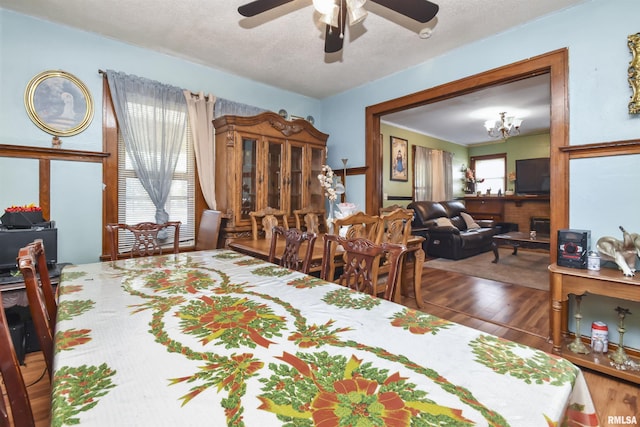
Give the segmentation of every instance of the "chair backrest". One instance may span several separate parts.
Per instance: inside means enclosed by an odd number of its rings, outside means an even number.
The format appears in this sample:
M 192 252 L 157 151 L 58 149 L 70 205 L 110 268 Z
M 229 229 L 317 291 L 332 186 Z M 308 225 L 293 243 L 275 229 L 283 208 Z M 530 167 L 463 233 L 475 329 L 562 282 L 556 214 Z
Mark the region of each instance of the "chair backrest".
M 397 204 L 395 204 L 385 207 L 381 207 L 379 210 L 379 216 L 383 216 L 389 214 L 398 209 L 404 209 L 403 207 Z
M 317 236 L 315 233 L 303 231 L 296 228 L 292 228 L 286 229 L 280 226 L 273 227 L 273 234 L 271 241 L 269 256 L 269 262 L 274 262 L 277 255 L 280 259 L 279 265 L 294 270 L 308 273 Z M 284 238 L 284 250 L 278 255 L 278 241 Z M 300 252 L 305 245 L 303 258 L 300 257 Z M 304 241 L 308 244 L 303 245 Z
M 195 248 L 196 250 L 217 249 L 218 247 L 218 241 L 222 217 L 220 211 L 212 210 L 204 210 L 201 217 Z
M 36 274 L 36 268 L 35 249 L 33 245 L 27 245 L 19 250 L 17 261 L 24 280 L 29 307 L 36 334 L 51 378 L 53 372 L 52 368 L 53 362 L 53 341 L 55 325 L 49 316 L 41 283 Z
M 379 225 L 379 217 L 369 215 L 363 212 L 358 212 L 343 218 L 335 219 L 334 222 L 335 225 L 334 232 L 348 238 L 357 238 L 355 237 L 365 238 L 374 242 L 379 242 L 381 237 L 381 231 Z M 346 231 L 343 231 L 342 227 L 346 227 Z
M 2 375 L 2 380 L 11 410 L 13 421 L 13 426 L 18 427 L 32 427 L 35 425 L 31 406 L 19 363 L 16 355 L 8 323 L 2 303 L 2 297 L 0 293 L 0 372 Z M 4 401 L 4 395 L 0 399 L 0 426 L 9 426 L 11 425 Z
M 288 224 L 287 215 L 285 211 L 278 210 L 268 207 L 259 211 L 253 211 L 249 213 L 252 225 L 252 234 L 253 240 L 258 240 L 261 235 L 261 229 L 264 234 L 264 239 L 271 239 L 272 231 L 273 227 L 280 225 L 285 228 L 289 228 Z M 261 227 L 257 224 L 259 220 Z
M 322 209 L 315 209 L 311 207 L 307 207 L 307 208 L 295 210 L 293 212 L 296 222 L 296 228 L 319 234 L 327 231 L 326 222 L 326 212 Z
M 44 243 L 42 239 L 36 239 L 32 244 L 37 265 L 37 270 L 46 307 L 52 326 L 54 326 L 56 322 L 57 308 L 57 303 L 52 284 L 50 279 L 45 251 Z
M 110 251 L 111 260 L 115 262 L 118 258 L 130 257 L 129 258 L 163 254 L 162 243 L 158 237 L 161 230 L 167 230 L 173 227 L 173 254 L 179 254 L 179 230 L 181 225 L 181 221 L 171 221 L 163 224 L 158 224 L 151 222 L 142 222 L 134 225 L 122 224 L 107 224 L 107 229 L 111 246 Z M 130 252 L 127 253 L 128 256 L 123 256 L 119 254 L 118 236 L 122 232 L 129 232 L 132 236 L 132 244 Z
M 382 234 L 381 242 L 386 242 L 406 245 L 411 234 L 411 224 L 415 213 L 410 209 L 398 208 L 390 212 L 380 216 L 380 230 Z
M 365 238 L 344 238 L 340 236 L 331 234 L 324 234 L 323 261 L 323 268 L 321 277 L 325 280 L 332 281 L 355 290 L 376 296 L 379 292 L 378 275 L 381 258 L 386 256 L 389 260 L 390 269 L 384 289 L 384 298 L 391 301 L 398 285 L 400 267 L 403 257 L 407 250 L 406 246 L 390 243 L 383 243 L 377 244 Z M 342 273 L 335 279 L 331 277 L 329 263 L 324 261 L 335 258 L 335 252 L 338 245 L 344 249 L 344 262 Z

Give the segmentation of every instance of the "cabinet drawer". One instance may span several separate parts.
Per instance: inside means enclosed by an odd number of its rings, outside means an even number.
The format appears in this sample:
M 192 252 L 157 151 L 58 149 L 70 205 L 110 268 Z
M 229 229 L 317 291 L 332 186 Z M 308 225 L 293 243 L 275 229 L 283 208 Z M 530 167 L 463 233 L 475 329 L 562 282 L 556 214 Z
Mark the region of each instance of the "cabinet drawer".
M 465 200 L 465 204 L 469 212 L 488 213 L 502 213 L 502 203 L 497 200 Z

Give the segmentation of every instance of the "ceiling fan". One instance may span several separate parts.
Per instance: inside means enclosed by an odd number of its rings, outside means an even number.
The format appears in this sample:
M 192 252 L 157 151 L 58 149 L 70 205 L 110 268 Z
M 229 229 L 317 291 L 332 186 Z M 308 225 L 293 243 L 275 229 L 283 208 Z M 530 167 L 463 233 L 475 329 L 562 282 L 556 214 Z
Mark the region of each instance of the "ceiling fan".
M 366 13 L 362 7 L 367 0 L 313 0 L 315 8 L 322 13 L 321 21 L 326 23 L 325 36 L 325 53 L 339 52 L 343 48 L 344 31 L 348 11 L 351 15 L 349 18 L 351 23 L 359 22 L 366 17 Z M 427 0 L 370 0 L 373 2 L 392 10 L 418 22 L 425 23 L 434 18 L 439 9 L 438 5 Z M 238 7 L 238 11 L 242 16 L 251 17 L 295 0 L 256 0 Z

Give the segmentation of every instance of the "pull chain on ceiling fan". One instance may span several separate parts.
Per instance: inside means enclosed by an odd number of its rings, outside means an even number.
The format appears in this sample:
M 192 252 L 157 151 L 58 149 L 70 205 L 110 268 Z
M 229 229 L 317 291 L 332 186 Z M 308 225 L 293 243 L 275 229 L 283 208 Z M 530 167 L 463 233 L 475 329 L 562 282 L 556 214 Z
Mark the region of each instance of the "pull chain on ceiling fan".
M 365 19 L 367 15 L 364 5 L 367 0 L 313 0 L 314 7 L 321 15 L 320 21 L 326 25 L 325 34 L 325 53 L 339 52 L 343 48 L 344 33 L 347 15 L 351 25 L 358 23 Z M 371 1 L 421 23 L 426 23 L 435 17 L 439 9 L 438 5 L 427 0 L 371 0 Z M 238 7 L 238 11 L 242 16 L 251 17 L 295 0 L 256 0 Z

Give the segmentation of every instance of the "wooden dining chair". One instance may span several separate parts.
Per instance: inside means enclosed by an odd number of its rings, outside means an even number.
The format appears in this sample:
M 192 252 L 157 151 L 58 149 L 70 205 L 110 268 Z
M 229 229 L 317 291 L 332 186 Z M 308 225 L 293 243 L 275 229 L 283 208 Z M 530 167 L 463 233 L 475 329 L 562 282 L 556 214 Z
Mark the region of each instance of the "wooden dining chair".
M 377 244 L 365 238 L 346 238 L 332 234 L 325 234 L 323 252 L 323 268 L 321 276 L 324 280 L 331 281 L 361 292 L 367 293 L 374 296 L 384 293 L 384 298 L 392 302 L 399 280 L 400 264 L 407 250 L 406 246 L 390 243 L 383 243 Z M 338 245 L 344 249 L 344 264 L 341 272 L 336 279 L 332 277 L 330 262 L 324 261 L 334 259 Z M 387 280 L 382 283 L 378 282 L 381 257 L 388 257 L 390 267 Z
M 348 238 L 354 238 L 358 237 L 367 239 L 377 243 L 380 241 L 381 235 L 379 217 L 370 215 L 360 211 L 346 217 L 335 219 L 334 222 L 335 227 L 334 232 Z
M 296 223 L 296 227 L 300 230 L 304 230 L 318 234 L 327 232 L 326 221 L 326 213 L 324 209 L 316 209 L 312 207 L 306 207 L 308 208 L 298 209 L 293 211 Z
M 218 241 L 222 217 L 222 213 L 220 211 L 212 210 L 204 210 L 201 217 L 197 235 L 195 249 L 197 250 L 218 249 Z
M 170 221 L 163 224 L 158 224 L 151 222 L 143 222 L 133 225 L 119 223 L 107 224 L 106 227 L 108 232 L 110 244 L 110 256 L 112 261 L 122 258 L 130 258 L 163 254 L 162 243 L 159 238 L 159 234 L 162 230 L 173 231 L 173 236 L 166 239 L 168 243 L 172 241 L 172 250 L 174 254 L 179 254 L 179 233 L 181 221 Z M 130 241 L 131 243 L 129 252 L 119 253 L 119 237 Z M 121 233 L 126 235 L 121 237 Z
M 390 212 L 381 211 L 380 222 L 379 226 L 381 235 L 380 242 L 399 244 L 406 246 L 411 235 L 411 225 L 415 212 L 411 209 L 406 209 L 399 207 Z M 389 273 L 391 266 L 388 258 L 382 257 L 379 271 L 379 277 Z M 403 268 L 404 262 L 399 267 L 398 273 L 401 283 L 403 276 Z
M 54 288 L 51 282 L 47 264 L 44 243 L 42 239 L 37 239 L 29 245 L 33 247 L 33 249 L 37 266 L 38 279 L 40 280 L 42 292 L 48 315 L 51 320 L 51 325 L 55 326 L 57 311 L 57 300 L 54 292 Z
M 19 250 L 17 261 L 24 280 L 29 307 L 37 338 L 44 356 L 50 378 L 53 374 L 53 341 L 55 326 L 53 319 L 49 316 L 45 299 L 42 283 L 39 279 L 36 273 L 36 257 L 34 245 L 27 245 Z
M 12 425 L 5 403 L 4 396 L 0 396 L 0 426 L 29 427 L 33 427 L 35 424 L 29 398 L 22 373 L 11 336 L 10 329 L 2 302 L 2 297 L 0 292 L 0 371 L 5 394 L 7 395 L 13 421 Z
M 317 237 L 315 233 L 303 231 L 296 228 L 292 228 L 286 229 L 280 226 L 273 227 L 273 230 L 268 261 L 274 263 L 277 256 L 280 258 L 280 266 L 305 273 L 309 273 L 314 247 Z M 278 255 L 278 241 L 284 238 L 284 250 Z M 301 259 L 300 254 L 302 249 L 304 249 L 303 257 Z
M 287 213 L 281 210 L 277 210 L 270 207 L 257 211 L 253 211 L 249 213 L 251 219 L 253 240 L 257 240 L 262 237 L 268 240 L 271 239 L 273 227 L 280 225 L 287 229 L 289 228 L 288 224 Z M 258 223 L 260 220 L 260 226 Z

